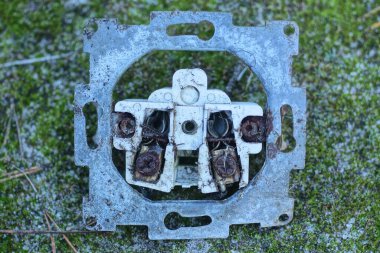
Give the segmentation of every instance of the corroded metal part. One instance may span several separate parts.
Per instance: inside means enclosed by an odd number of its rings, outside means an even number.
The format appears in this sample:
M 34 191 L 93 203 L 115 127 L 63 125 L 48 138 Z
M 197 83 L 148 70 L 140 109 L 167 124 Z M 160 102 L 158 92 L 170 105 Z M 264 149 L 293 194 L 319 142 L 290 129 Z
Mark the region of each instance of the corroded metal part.
M 144 181 L 153 182 L 157 180 L 159 176 L 161 168 L 162 168 L 164 151 L 159 145 L 154 145 L 152 146 L 143 146 L 137 156 L 135 163 L 135 172 L 134 174 L 136 179 Z
M 224 192 L 226 191 L 226 186 L 233 183 L 238 182 L 240 178 L 240 168 L 237 155 L 235 149 L 229 146 L 225 147 L 227 148 L 212 151 L 212 166 L 214 171 L 215 179 L 221 191 Z
M 238 168 L 238 164 L 236 160 L 231 154 L 226 154 L 228 155 L 223 155 L 218 157 L 215 162 L 215 165 L 217 173 L 222 177 L 225 178 L 229 177 L 235 174 L 235 173 Z
M 133 115 L 129 113 L 117 113 L 115 119 L 116 117 L 115 127 L 114 131 L 116 136 L 123 138 L 129 138 L 133 136 L 135 132 L 136 127 L 136 123 L 135 119 Z
M 137 157 L 136 162 L 136 171 L 141 174 L 145 176 L 151 176 L 155 174 L 159 171 L 160 166 L 159 165 L 159 156 L 160 155 L 155 152 L 151 151 L 144 153 Z
M 266 138 L 266 122 L 265 117 L 257 116 L 249 116 L 245 118 L 244 118 L 241 124 L 240 131 L 241 129 L 242 139 L 247 142 L 265 142 Z
M 291 70 L 292 56 L 298 54 L 298 27 L 294 22 L 284 21 L 272 21 L 261 27 L 242 27 L 233 25 L 231 13 L 191 12 L 152 12 L 150 25 L 120 25 L 113 19 L 97 19 L 98 30 L 92 34 L 88 33 L 84 35 L 84 51 L 90 54 L 90 84 L 78 84 L 75 90 L 74 124 L 75 161 L 78 166 L 86 166 L 90 168 L 89 181 L 89 195 L 83 202 L 83 221 L 91 217 L 97 221 L 95 225 L 86 227 L 91 230 L 115 231 L 117 225 L 144 225 L 148 227 L 148 236 L 152 239 L 176 239 L 221 238 L 229 236 L 229 225 L 234 224 L 258 223 L 263 227 L 267 227 L 285 225 L 293 219 L 294 199 L 288 196 L 290 170 L 304 168 L 306 132 L 306 93 L 304 88 L 291 86 Z M 267 96 L 267 112 L 272 116 L 267 124 L 266 161 L 258 175 L 244 187 L 226 200 L 220 201 L 203 200 L 191 201 L 152 201 L 145 198 L 133 189 L 118 172 L 112 161 L 112 95 L 113 89 L 119 78 L 131 64 L 153 50 L 181 50 L 226 51 L 235 55 L 243 61 L 258 75 L 264 86 Z M 205 41 L 191 35 L 175 36 L 167 36 L 166 29 L 169 25 L 185 23 L 198 23 L 205 20 L 209 21 L 215 28 L 215 33 L 211 39 Z M 289 105 L 293 112 L 293 133 L 296 145 L 293 151 L 284 153 L 277 149 L 275 143 L 281 132 L 281 120 L 280 107 L 285 104 Z M 174 211 L 184 217 L 210 216 L 212 223 L 201 227 L 182 227 L 175 230 L 168 229 L 164 223 L 165 216 Z M 82 108 L 88 103 L 94 103 L 97 107 L 98 120 L 97 135 L 97 148 L 91 149 L 87 143 L 85 119 Z M 284 34 L 284 28 L 289 25 L 294 27 L 294 33 L 290 35 Z M 166 154 L 175 149 L 168 144 Z M 288 220 L 280 219 L 287 214 Z M 205 148 L 201 147 L 200 152 L 204 152 Z M 268 124 L 272 126 L 268 132 Z M 237 142 L 237 150 L 241 146 Z

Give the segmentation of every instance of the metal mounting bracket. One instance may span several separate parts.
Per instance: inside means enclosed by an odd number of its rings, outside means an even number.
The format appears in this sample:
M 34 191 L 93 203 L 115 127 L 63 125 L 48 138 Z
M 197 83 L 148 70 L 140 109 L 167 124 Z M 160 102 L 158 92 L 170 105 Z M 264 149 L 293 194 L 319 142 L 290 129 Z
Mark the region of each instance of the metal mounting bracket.
M 306 93 L 304 88 L 291 86 L 291 72 L 292 56 L 298 54 L 298 27 L 294 22 L 284 21 L 272 21 L 261 27 L 242 27 L 233 25 L 231 13 L 196 12 L 152 12 L 150 25 L 119 25 L 115 19 L 97 19 L 98 30 L 92 34 L 84 33 L 84 51 L 90 54 L 90 84 L 77 84 L 75 91 L 75 114 L 74 118 L 75 158 L 76 165 L 89 167 L 89 196 L 83 200 L 83 220 L 91 218 L 94 223 L 86 225 L 89 230 L 115 231 L 117 225 L 144 225 L 148 227 L 148 235 L 150 239 L 179 239 L 220 238 L 229 237 L 229 225 L 236 224 L 259 223 L 262 227 L 279 226 L 289 223 L 293 217 L 294 199 L 288 196 L 290 170 L 304 168 L 306 131 Z M 267 105 L 266 109 L 267 121 L 266 158 L 264 166 L 256 177 L 240 190 L 226 200 L 154 201 L 145 198 L 131 187 L 119 173 L 112 161 L 112 95 L 113 89 L 119 78 L 136 60 L 155 50 L 227 51 L 237 56 L 255 72 L 263 83 L 267 96 Z M 185 23 L 198 23 L 202 21 L 209 21 L 215 26 L 215 32 L 212 38 L 206 41 L 192 35 L 170 36 L 165 31 L 169 25 Z M 282 152 L 277 148 L 276 141 L 281 134 L 281 115 L 280 110 L 283 105 L 290 105 L 293 113 L 293 136 L 296 142 L 295 148 L 290 152 Z M 182 227 L 175 230 L 168 229 L 164 223 L 165 216 L 173 212 L 177 213 L 184 217 L 210 216 L 212 222 L 208 225 L 199 227 Z M 97 129 L 96 148 L 91 149 L 87 143 L 86 120 L 82 109 L 88 103 L 94 103 L 97 108 L 98 124 Z M 294 29 L 293 34 L 287 35 L 284 31 L 289 25 Z

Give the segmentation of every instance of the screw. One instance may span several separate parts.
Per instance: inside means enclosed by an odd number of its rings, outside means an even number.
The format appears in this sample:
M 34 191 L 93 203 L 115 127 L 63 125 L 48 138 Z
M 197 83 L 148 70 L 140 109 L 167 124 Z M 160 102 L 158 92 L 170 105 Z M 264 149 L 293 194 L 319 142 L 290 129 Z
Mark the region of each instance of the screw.
M 152 151 L 149 151 L 142 154 L 140 154 L 136 160 L 136 171 L 145 176 L 152 176 L 156 174 L 159 170 L 159 166 L 160 164 L 159 160 L 159 156 L 156 152 Z
M 235 158 L 230 154 L 223 154 L 216 158 L 215 165 L 217 173 L 222 177 L 227 177 L 231 176 L 236 172 L 237 168 L 237 163 Z
M 264 133 L 265 135 L 265 126 L 262 120 L 260 119 L 263 117 L 251 117 L 253 116 L 243 119 L 241 126 L 241 131 L 243 140 L 247 142 L 263 142 L 265 138 Z
M 258 127 L 256 123 L 251 121 L 247 121 L 243 124 L 242 129 L 242 133 L 244 136 L 251 137 L 257 134 L 258 132 Z
M 130 137 L 134 135 L 136 123 L 134 119 L 130 117 L 126 117 L 128 118 L 125 118 L 120 121 L 118 126 L 120 131 L 125 135 L 127 136 L 125 137 Z

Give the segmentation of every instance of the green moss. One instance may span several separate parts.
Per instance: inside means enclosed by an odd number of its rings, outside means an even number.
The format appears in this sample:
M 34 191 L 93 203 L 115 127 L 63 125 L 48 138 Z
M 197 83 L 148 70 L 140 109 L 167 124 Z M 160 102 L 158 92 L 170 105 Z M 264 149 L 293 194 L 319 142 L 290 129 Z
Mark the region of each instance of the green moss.
M 54 61 L 0 69 L 0 174 L 33 166 L 40 166 L 44 171 L 29 177 L 38 191 L 36 193 L 24 177 L 0 183 L 0 229 L 46 229 L 43 213 L 47 209 L 62 229 L 83 229 L 81 218 L 82 196 L 87 194 L 88 169 L 75 166 L 73 162 L 73 119 L 72 104 L 75 84 L 88 82 L 88 56 L 82 53 L 82 30 L 87 19 L 94 17 L 115 17 L 125 24 L 149 24 L 149 12 L 155 10 L 203 10 L 232 12 L 236 25 L 263 25 L 266 20 L 290 19 L 297 22 L 300 28 L 300 52 L 293 62 L 293 85 L 306 86 L 308 99 L 308 130 L 306 168 L 302 171 L 293 171 L 291 175 L 290 193 L 295 199 L 295 217 L 289 225 L 279 228 L 261 228 L 257 225 L 232 225 L 229 239 L 182 241 L 148 241 L 145 227 L 122 227 L 114 234 L 69 235 L 69 239 L 82 252 L 149 251 L 216 251 L 221 252 L 240 251 L 244 252 L 259 251 L 277 252 L 302 251 L 322 252 L 327 251 L 376 251 L 380 246 L 379 190 L 380 144 L 380 110 L 378 105 L 380 76 L 378 47 L 379 29 L 374 30 L 369 27 L 378 20 L 378 14 L 364 15 L 377 6 L 371 0 L 364 3 L 345 1 L 305 1 L 299 5 L 279 0 L 261 4 L 242 0 L 228 3 L 197 1 L 156 1 L 119 3 L 115 1 L 92 1 L 77 5 L 18 1 L 2 2 L 0 12 L 0 63 L 69 52 L 74 54 Z M 131 97 L 144 97 L 147 92 L 170 84 L 172 72 L 181 67 L 202 67 L 208 72 L 211 87 L 224 88 L 231 78 L 238 63 L 236 58 L 226 53 L 174 52 L 155 52 L 137 62 L 124 74 L 115 90 L 115 100 Z M 0 252 L 51 252 L 50 237 L 43 235 L 16 236 L 0 235 Z M 248 70 L 241 80 L 235 83 L 231 95 L 234 100 L 250 100 L 265 105 L 265 97 L 259 81 Z M 61 236 L 55 236 L 58 251 L 71 250 Z

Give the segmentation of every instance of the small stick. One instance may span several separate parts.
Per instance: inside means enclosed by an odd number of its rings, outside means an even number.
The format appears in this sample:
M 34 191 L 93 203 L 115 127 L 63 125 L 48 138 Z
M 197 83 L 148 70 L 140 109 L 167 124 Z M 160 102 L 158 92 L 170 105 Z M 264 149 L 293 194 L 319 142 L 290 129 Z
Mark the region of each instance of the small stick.
M 78 251 L 76 249 L 65 234 L 62 234 L 64 239 L 73 251 L 73 252 L 77 253 Z M 46 216 L 50 219 L 55 227 L 60 231 L 61 231 L 60 227 L 57 224 L 49 214 L 46 210 L 45 212 Z
M 380 11 L 380 6 L 377 6 L 377 7 L 368 12 L 364 15 L 363 14 L 363 18 L 367 18 L 375 14 Z
M 41 168 L 37 167 L 32 167 L 26 170 L 27 171 L 22 171 L 18 169 L 18 170 L 22 172 L 20 172 L 14 171 L 3 175 L 7 177 L 0 179 L 0 183 L 7 181 L 11 179 L 17 178 L 23 176 L 25 176 L 36 173 L 42 170 Z M 34 188 L 35 190 L 35 187 Z
M 29 174 L 33 174 L 33 173 L 41 171 L 42 169 L 38 167 L 33 166 L 33 167 L 30 168 L 24 171 L 24 173 Z M 8 177 L 20 174 L 20 172 L 15 170 L 4 174 L 2 174 L 2 177 Z
M 28 235 L 47 234 L 64 234 L 62 235 L 69 234 L 91 234 L 98 233 L 96 234 L 105 233 L 109 233 L 111 232 L 103 231 L 91 231 L 77 230 L 59 231 L 39 230 L 14 230 L 4 229 L 0 229 L 0 234 L 19 235 Z
M 70 55 L 74 53 L 71 52 L 69 53 L 57 55 L 49 55 L 44 57 L 28 59 L 18 60 L 10 62 L 4 63 L 5 64 L 0 64 L 0 68 L 5 68 L 13 66 L 22 65 L 35 64 L 33 63 L 42 62 L 51 61 L 70 56 Z
M 11 109 L 13 113 L 15 124 L 16 122 L 17 137 L 18 135 L 19 146 L 21 158 L 24 159 L 24 155 L 23 144 L 22 140 L 21 131 L 18 119 L 17 112 L 16 112 L 14 103 L 11 104 Z
M 54 237 L 51 233 L 50 235 L 52 250 L 53 253 L 56 253 L 56 246 L 55 242 Z M 46 214 L 46 211 L 44 214 L 44 217 L 48 227 L 48 230 L 51 231 L 51 228 L 50 223 Z
M 240 63 L 237 63 L 234 67 L 233 73 L 231 77 L 226 86 L 226 89 L 227 93 L 231 93 L 238 80 L 237 80 L 242 72 L 244 75 L 244 65 Z
M 371 25 L 371 29 L 374 29 L 372 30 L 379 28 L 380 26 L 380 22 L 377 22 Z
M 17 170 L 19 170 L 25 177 L 29 183 L 32 187 L 35 192 L 37 192 L 37 190 L 30 178 L 29 178 L 27 174 L 24 173 L 21 169 L 17 168 Z
M 9 117 L 6 129 L 4 136 L 3 142 L 1 148 L 2 148 L 7 144 L 8 140 L 11 127 L 11 120 Z

